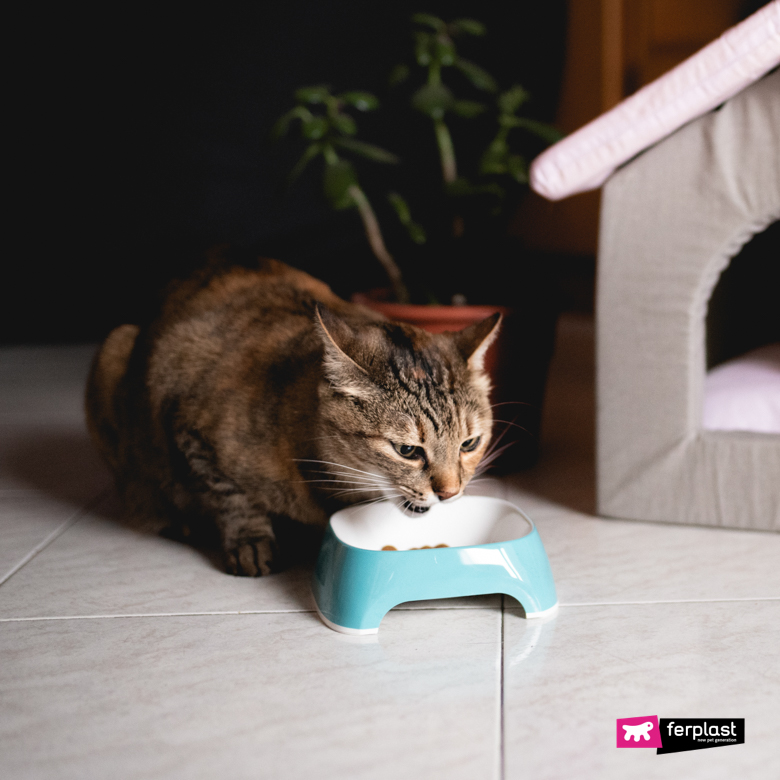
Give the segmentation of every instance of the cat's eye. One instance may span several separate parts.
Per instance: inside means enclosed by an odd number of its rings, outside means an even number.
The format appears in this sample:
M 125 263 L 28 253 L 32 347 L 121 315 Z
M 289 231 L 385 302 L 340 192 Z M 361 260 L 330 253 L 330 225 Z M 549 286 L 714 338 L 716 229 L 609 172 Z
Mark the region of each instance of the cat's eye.
M 473 437 L 466 440 L 462 443 L 460 449 L 464 452 L 471 452 L 475 450 L 478 446 L 481 440 L 481 436 L 476 436 L 478 437 Z
M 406 459 L 416 459 L 422 457 L 422 448 L 417 446 L 406 444 L 399 444 L 393 443 L 393 446 L 396 452 L 402 457 Z

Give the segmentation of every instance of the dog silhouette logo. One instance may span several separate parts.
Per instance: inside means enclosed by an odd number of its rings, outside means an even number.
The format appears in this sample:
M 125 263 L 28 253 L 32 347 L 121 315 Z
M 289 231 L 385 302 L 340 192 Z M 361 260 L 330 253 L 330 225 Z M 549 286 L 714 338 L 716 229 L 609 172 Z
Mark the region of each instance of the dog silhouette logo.
M 621 718 L 617 719 L 616 728 L 616 747 L 623 748 L 660 748 L 662 745 L 658 716 L 643 716 L 645 717 Z
M 645 723 L 634 725 L 623 724 L 622 727 L 625 731 L 625 735 L 624 739 L 627 741 L 633 738 L 635 742 L 639 741 L 640 737 L 647 741 L 650 740 L 649 732 L 653 729 L 654 725 L 651 721 L 646 721 Z

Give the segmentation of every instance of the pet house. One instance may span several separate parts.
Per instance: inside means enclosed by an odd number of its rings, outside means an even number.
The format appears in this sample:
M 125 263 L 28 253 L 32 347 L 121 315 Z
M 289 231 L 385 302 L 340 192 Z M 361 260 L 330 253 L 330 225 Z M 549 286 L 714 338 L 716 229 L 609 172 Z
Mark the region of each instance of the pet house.
M 743 246 L 766 235 L 777 238 L 780 206 L 780 0 L 775 0 L 682 64 L 538 157 L 532 170 L 532 187 L 547 198 L 557 199 L 604 184 L 598 258 L 597 305 L 597 485 L 599 513 L 612 517 L 780 531 L 780 345 L 770 342 L 780 340 L 780 249 L 769 250 L 776 275 L 754 280 L 758 291 L 773 285 L 772 294 L 764 297 L 768 331 L 755 337 L 759 349 L 708 370 L 706 353 L 717 354 L 717 344 L 707 344 L 707 324 L 713 290 Z

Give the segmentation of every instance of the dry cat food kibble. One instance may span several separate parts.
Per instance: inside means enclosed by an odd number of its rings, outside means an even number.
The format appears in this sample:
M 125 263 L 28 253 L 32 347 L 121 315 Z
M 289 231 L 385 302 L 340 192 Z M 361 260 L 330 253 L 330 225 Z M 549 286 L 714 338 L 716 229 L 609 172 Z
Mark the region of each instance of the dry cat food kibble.
M 421 547 L 410 548 L 410 550 L 427 549 L 447 548 L 449 546 L 446 544 L 442 543 L 434 546 L 436 547 L 432 547 L 428 545 L 425 545 Z M 383 551 L 397 551 L 397 548 L 391 545 L 387 545 L 380 549 Z

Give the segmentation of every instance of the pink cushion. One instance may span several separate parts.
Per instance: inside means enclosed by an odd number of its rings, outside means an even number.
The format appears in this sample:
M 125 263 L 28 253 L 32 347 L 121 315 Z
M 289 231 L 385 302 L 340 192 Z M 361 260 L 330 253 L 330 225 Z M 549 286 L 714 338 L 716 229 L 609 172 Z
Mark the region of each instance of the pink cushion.
M 703 428 L 711 430 L 738 430 L 780 434 L 780 343 L 762 347 L 718 366 L 709 372 L 705 381 Z

